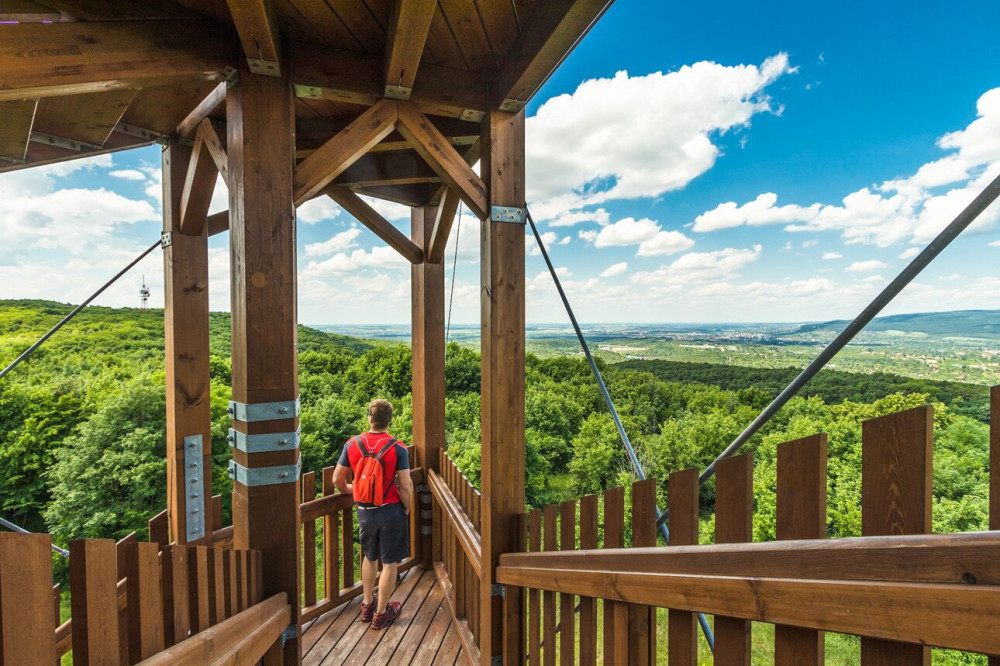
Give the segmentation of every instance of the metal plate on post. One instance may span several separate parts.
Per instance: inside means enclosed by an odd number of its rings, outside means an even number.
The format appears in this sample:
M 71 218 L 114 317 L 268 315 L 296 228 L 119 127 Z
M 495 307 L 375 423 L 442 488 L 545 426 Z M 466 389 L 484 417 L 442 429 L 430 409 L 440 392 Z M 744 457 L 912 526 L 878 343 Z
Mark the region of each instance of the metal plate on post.
M 251 468 L 246 467 L 233 460 L 229 461 L 229 476 L 236 482 L 248 487 L 273 485 L 297 482 L 300 476 L 301 468 L 301 456 L 294 465 L 286 465 Z
M 298 430 L 291 432 L 261 434 L 249 435 L 230 428 L 227 440 L 230 446 L 247 453 L 260 453 L 276 451 L 285 451 L 298 449 L 300 441 L 300 434 Z
M 184 497 L 186 532 L 186 538 L 188 542 L 204 538 L 206 534 L 205 517 L 205 499 L 203 495 L 203 438 L 201 434 L 184 437 Z
M 490 219 L 494 222 L 502 222 L 522 224 L 526 224 L 527 209 L 523 207 L 503 206 L 491 206 L 491 212 Z
M 233 419 L 245 422 L 252 422 L 289 419 L 298 417 L 300 413 L 300 407 L 299 398 L 292 401 L 287 401 L 247 404 L 230 400 L 227 412 Z

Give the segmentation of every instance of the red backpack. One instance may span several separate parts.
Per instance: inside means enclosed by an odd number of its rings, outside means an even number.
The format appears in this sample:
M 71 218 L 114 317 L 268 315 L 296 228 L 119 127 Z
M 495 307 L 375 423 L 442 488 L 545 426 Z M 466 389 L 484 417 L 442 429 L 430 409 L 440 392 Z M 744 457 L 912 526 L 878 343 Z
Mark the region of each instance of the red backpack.
M 355 503 L 364 503 L 379 506 L 383 505 L 385 493 L 388 489 L 384 485 L 385 474 L 381 461 L 382 457 L 399 441 L 393 438 L 377 453 L 369 452 L 366 446 L 362 446 L 362 436 L 354 437 L 354 442 L 362 456 L 355 474 L 355 479 L 353 485 L 353 495 Z

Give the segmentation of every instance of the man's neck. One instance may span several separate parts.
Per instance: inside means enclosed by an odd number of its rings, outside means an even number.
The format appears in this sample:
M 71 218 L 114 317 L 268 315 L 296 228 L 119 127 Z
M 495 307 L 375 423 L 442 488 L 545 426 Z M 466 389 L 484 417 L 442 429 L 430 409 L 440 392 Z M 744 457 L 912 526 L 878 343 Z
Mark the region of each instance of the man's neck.
M 383 429 L 375 429 L 373 428 L 369 430 L 369 434 L 386 434 L 387 432 L 387 428 Z

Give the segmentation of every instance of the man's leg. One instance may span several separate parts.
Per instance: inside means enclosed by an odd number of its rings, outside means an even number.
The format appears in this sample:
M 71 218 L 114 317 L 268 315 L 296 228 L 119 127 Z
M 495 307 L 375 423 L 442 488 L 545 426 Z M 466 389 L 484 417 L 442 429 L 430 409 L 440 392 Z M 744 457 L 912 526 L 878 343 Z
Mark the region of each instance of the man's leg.
M 378 603 L 376 612 L 380 614 L 385 612 L 391 595 L 394 590 L 397 580 L 398 561 L 397 563 L 387 564 L 383 563 L 381 575 L 379 578 L 379 592 Z
M 362 572 L 363 594 L 363 602 L 367 605 L 372 603 L 373 599 L 375 583 L 378 578 L 378 564 L 377 560 L 370 560 L 366 557 L 362 557 Z

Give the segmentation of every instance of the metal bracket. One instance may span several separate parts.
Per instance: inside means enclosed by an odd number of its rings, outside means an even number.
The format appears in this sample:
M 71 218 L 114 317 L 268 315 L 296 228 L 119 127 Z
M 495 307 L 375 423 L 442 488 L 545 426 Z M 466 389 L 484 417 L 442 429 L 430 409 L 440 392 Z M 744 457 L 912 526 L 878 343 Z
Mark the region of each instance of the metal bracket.
M 384 97 L 391 99 L 404 100 L 409 100 L 412 93 L 412 89 L 413 88 L 399 85 L 385 85 Z
M 76 152 L 82 152 L 85 148 L 90 149 L 101 149 L 103 146 L 52 135 L 36 131 L 32 131 L 29 136 L 29 140 L 36 143 L 40 143 Z
M 168 231 L 161 232 L 160 242 L 161 248 L 166 248 L 172 245 L 172 232 Z
M 205 501 L 203 495 L 203 436 L 199 434 L 184 437 L 184 496 L 186 535 L 186 541 L 194 541 L 205 537 Z
M 222 69 L 223 76 L 228 88 L 234 86 L 238 81 L 238 71 L 235 67 L 228 66 Z
M 246 453 L 259 453 L 275 451 L 285 451 L 298 449 L 300 441 L 300 434 L 299 430 L 292 432 L 261 434 L 249 435 L 230 428 L 227 437 L 230 446 Z
M 254 422 L 297 418 L 300 413 L 300 407 L 299 398 L 292 401 L 287 401 L 247 404 L 230 400 L 227 412 L 233 419 L 245 422 Z
M 527 102 L 510 98 L 505 98 L 499 106 L 500 111 L 515 113 L 521 111 L 526 106 Z
M 298 633 L 298 625 L 294 623 L 287 626 L 281 635 L 281 642 L 282 648 L 289 641 L 297 638 L 299 634 Z
M 494 222 L 503 222 L 510 223 L 525 224 L 527 215 L 527 207 L 499 206 L 491 206 L 490 220 Z
M 276 77 L 280 77 L 280 68 L 277 62 L 260 59 L 251 58 L 247 58 L 250 71 L 255 74 Z
M 420 517 L 423 519 L 431 519 L 433 515 L 432 510 L 427 509 L 423 509 L 420 513 Z
M 505 587 L 503 584 L 493 583 L 491 586 L 491 596 L 494 597 L 498 596 L 505 599 Z
M 464 109 L 460 115 L 460 120 L 478 123 L 482 121 L 485 116 L 485 112 L 473 109 Z
M 113 131 L 131 136 L 154 142 L 162 145 L 166 143 L 168 136 L 161 133 L 122 122 L 118 122 Z
M 230 478 L 236 482 L 248 487 L 285 484 L 297 482 L 300 477 L 301 469 L 301 454 L 294 465 L 286 465 L 252 468 L 248 468 L 238 463 L 234 460 L 230 460 L 228 469 Z
M 420 531 L 421 535 L 433 535 L 433 527 L 430 525 L 420 525 Z

